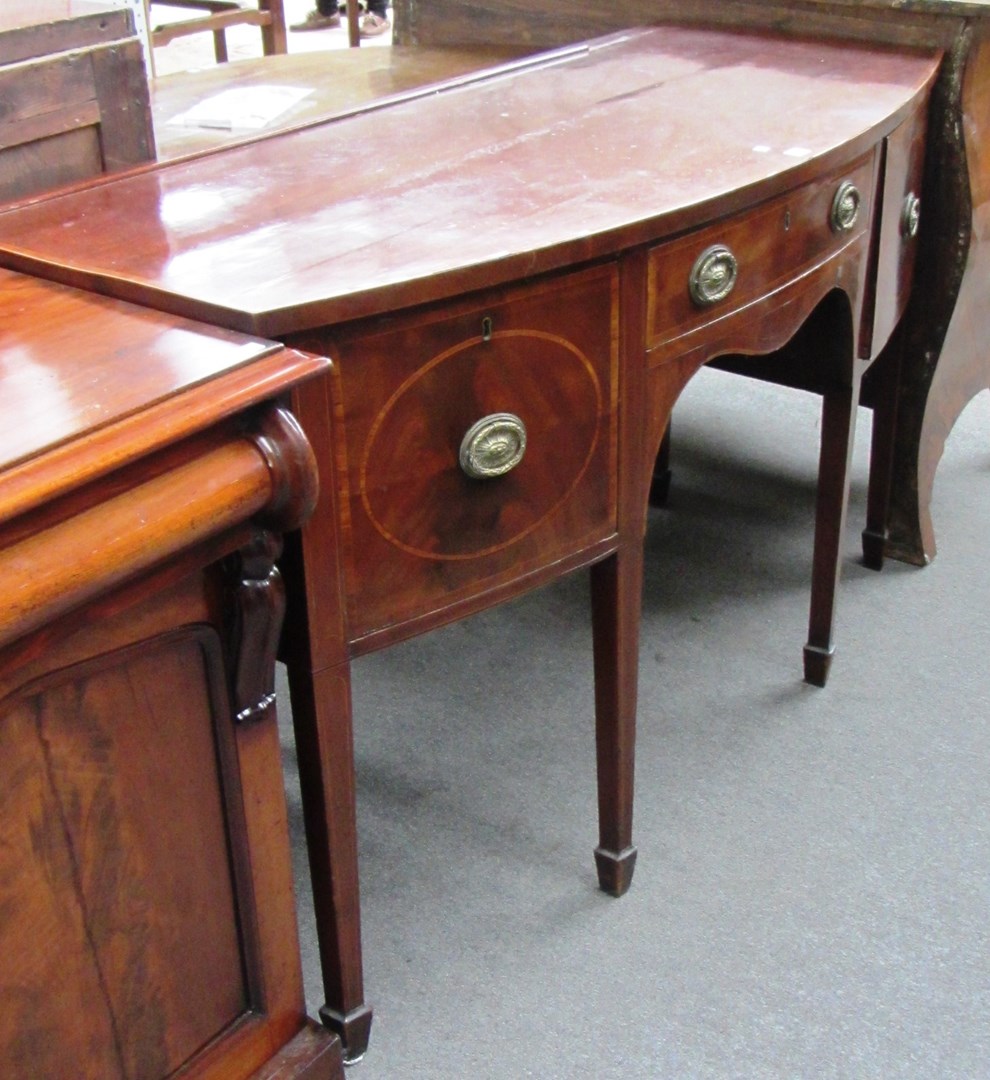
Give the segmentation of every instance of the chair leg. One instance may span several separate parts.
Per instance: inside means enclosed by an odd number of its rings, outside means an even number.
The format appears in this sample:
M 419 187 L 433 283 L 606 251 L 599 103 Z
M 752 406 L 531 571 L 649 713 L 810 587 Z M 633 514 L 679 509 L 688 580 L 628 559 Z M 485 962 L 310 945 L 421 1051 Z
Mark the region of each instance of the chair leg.
M 642 544 L 629 544 L 591 568 L 595 685 L 598 796 L 599 810 L 599 846 L 594 851 L 601 890 L 620 897 L 630 888 L 637 852 L 632 843 L 632 825 L 638 662 L 638 631 L 641 602 L 643 553 Z
M 287 53 L 287 37 L 284 8 L 284 0 L 259 0 L 259 9 L 268 12 L 270 17 L 269 23 L 261 28 L 263 53 L 267 56 Z
M 225 31 L 221 29 L 213 32 L 215 60 L 219 63 L 224 63 L 228 61 L 227 43 L 226 42 Z
M 834 652 L 833 633 L 836 594 L 841 568 L 841 547 L 847 511 L 851 460 L 861 379 L 857 373 L 851 386 L 834 386 L 823 395 L 822 424 L 808 641 L 804 650 L 804 677 L 807 682 L 822 687 L 826 684 Z

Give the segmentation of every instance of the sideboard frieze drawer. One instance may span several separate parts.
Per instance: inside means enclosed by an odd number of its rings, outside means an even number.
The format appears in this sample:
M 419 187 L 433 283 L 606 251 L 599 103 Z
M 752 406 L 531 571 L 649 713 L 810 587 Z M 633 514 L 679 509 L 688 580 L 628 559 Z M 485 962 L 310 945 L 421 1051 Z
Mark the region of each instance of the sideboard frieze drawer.
M 876 159 L 873 152 L 844 168 L 768 201 L 764 206 L 656 246 L 650 252 L 648 270 L 647 349 L 652 349 L 704 327 L 753 303 L 836 256 L 868 231 L 873 211 Z

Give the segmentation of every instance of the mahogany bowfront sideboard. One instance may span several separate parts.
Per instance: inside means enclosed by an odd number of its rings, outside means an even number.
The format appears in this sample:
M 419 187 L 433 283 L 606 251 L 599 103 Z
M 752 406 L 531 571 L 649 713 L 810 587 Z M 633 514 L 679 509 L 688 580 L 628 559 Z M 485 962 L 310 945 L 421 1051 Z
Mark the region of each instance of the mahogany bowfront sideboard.
M 760 355 L 813 377 L 825 404 L 805 678 L 824 684 L 830 662 L 854 416 L 864 375 L 877 364 L 905 306 L 914 267 L 929 89 L 938 69 L 938 54 L 662 26 L 628 31 L 403 95 L 280 135 L 108 179 L 0 214 L 0 261 L 8 267 L 331 358 L 331 371 L 292 390 L 291 407 L 312 444 L 322 480 L 314 514 L 288 542 L 282 565 L 290 601 L 281 653 L 288 667 L 326 998 L 321 1014 L 355 1057 L 367 1044 L 371 1015 L 362 983 L 349 664 L 351 658 L 488 607 L 578 568 L 591 570 L 599 806 L 598 883 L 616 896 L 629 888 L 635 859 L 632 824 L 638 628 L 646 510 L 653 462 L 677 396 L 701 365 L 725 355 Z
M 3 793 L 0 837 L 0 1072 L 9 1080 L 65 1077 L 341 1080 L 343 1067 L 339 1039 L 306 1016 L 297 941 L 287 815 L 273 702 L 275 653 L 284 601 L 275 564 L 282 532 L 299 526 L 316 499 L 317 473 L 310 445 L 279 399 L 302 380 L 317 377 L 327 362 L 267 342 L 0 270 L 0 789 Z
M 394 0 L 394 44 L 432 50 L 469 47 L 545 49 L 652 22 L 786 34 L 838 42 L 855 41 L 900 47 L 940 49 L 944 56 L 932 94 L 925 164 L 926 210 L 919 230 L 916 284 L 895 338 L 887 346 L 900 373 L 896 393 L 878 377 L 868 379 L 862 400 L 874 410 L 870 505 L 862 542 L 866 564 L 879 569 L 885 555 L 921 566 L 937 554 L 931 502 L 938 463 L 956 420 L 974 396 L 990 388 L 990 352 L 986 345 L 986 299 L 990 270 L 990 250 L 985 222 L 990 209 L 990 166 L 985 148 L 990 131 L 990 0 L 618 0 L 605 4 L 592 0 Z

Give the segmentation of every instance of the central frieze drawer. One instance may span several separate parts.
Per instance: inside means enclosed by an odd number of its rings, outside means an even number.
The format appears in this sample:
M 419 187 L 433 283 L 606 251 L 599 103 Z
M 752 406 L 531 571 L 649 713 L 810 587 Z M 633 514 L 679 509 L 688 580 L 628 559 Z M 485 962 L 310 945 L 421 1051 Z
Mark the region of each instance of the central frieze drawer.
M 615 530 L 616 476 L 615 419 L 617 384 L 617 273 L 612 265 L 400 316 L 361 323 L 328 343 L 339 379 L 338 469 L 345 480 L 342 508 L 349 621 L 353 639 L 433 612 L 559 560 L 610 536 Z
M 764 206 L 654 247 L 649 255 L 647 349 L 652 349 L 743 308 L 831 258 L 870 227 L 875 181 L 875 159 L 872 152 L 850 167 L 768 201 Z

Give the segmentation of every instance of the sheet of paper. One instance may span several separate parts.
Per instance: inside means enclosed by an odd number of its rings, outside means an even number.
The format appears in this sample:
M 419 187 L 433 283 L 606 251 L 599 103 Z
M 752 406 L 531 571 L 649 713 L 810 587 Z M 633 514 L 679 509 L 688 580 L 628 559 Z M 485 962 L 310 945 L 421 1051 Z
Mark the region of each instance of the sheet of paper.
M 308 88 L 265 85 L 228 89 L 198 102 L 188 110 L 173 117 L 167 122 L 171 125 L 229 130 L 257 130 L 265 127 L 313 92 Z

